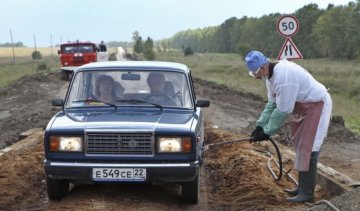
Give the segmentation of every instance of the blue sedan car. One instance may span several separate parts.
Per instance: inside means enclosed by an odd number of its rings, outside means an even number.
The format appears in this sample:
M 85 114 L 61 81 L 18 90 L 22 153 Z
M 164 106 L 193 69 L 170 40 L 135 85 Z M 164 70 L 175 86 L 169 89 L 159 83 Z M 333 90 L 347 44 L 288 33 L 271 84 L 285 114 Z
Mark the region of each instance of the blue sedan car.
M 190 69 L 183 64 L 166 62 L 153 62 L 127 61 L 125 62 L 101 62 L 84 65 L 75 70 L 65 98 L 52 100 L 52 106 L 62 106 L 61 111 L 56 114 L 47 125 L 44 138 L 45 154 L 44 166 L 47 180 L 47 192 L 50 199 L 58 199 L 63 197 L 68 193 L 70 183 L 94 183 L 109 182 L 172 183 L 179 184 L 180 190 L 180 197 L 183 201 L 197 203 L 199 193 L 199 171 L 203 157 L 204 139 L 203 112 L 200 108 L 210 106 L 209 100 L 196 100 Z

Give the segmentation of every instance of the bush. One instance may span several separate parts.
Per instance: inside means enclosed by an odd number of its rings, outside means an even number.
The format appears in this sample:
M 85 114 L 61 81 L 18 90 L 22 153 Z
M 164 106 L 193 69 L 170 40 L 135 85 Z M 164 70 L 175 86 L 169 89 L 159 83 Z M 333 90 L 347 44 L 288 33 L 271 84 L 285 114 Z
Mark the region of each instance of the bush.
M 109 57 L 109 61 L 117 61 L 117 54 L 115 53 L 111 53 Z
M 144 54 L 144 57 L 148 60 L 154 60 L 156 57 L 155 52 L 152 50 L 148 51 L 144 51 L 143 56 Z
M 190 47 L 186 47 L 184 50 L 184 56 L 187 56 L 195 54 L 194 53 L 193 49 Z
M 158 52 L 162 52 L 162 49 L 158 46 L 157 45 L 157 50 Z
M 40 63 L 37 68 L 37 70 L 47 70 L 47 64 L 43 62 L 44 63 Z
M 40 51 L 33 51 L 32 54 L 32 58 L 33 60 L 37 60 L 42 59 L 42 53 L 41 55 Z

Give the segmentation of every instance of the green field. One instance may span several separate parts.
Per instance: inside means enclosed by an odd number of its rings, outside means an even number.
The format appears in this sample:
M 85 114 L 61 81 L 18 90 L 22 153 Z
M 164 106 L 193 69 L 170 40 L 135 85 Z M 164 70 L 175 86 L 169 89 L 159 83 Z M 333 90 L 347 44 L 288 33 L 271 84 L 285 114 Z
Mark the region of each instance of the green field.
M 327 86 L 333 99 L 334 106 L 333 115 L 343 116 L 347 127 L 358 134 L 360 134 L 360 73 L 359 62 L 343 60 L 319 59 L 314 60 L 300 60 L 295 62 L 306 68 L 318 80 Z M 248 76 L 246 68 L 242 57 L 237 54 L 216 54 L 212 53 L 202 54 L 197 54 L 192 56 L 184 57 L 182 52 L 157 53 L 157 60 L 179 62 L 188 65 L 192 70 L 193 75 L 200 78 L 222 84 L 241 92 L 251 92 L 259 95 L 266 99 L 266 90 L 262 80 L 255 80 Z M 35 73 L 41 71 L 57 71 L 59 68 L 59 60 L 58 55 L 54 53 L 57 49 L 53 49 L 53 56 L 51 56 L 51 48 L 38 48 L 44 58 L 36 62 L 30 58 L 34 48 L 15 48 L 16 60 L 16 64 L 12 64 L 12 48 L 0 48 L 0 88 L 5 86 L 17 80 L 22 76 Z M 39 70 L 39 65 L 45 65 L 46 69 Z
M 31 56 L 35 48 L 30 48 L 20 47 L 14 48 L 15 56 L 15 63 L 14 65 L 13 52 L 12 48 L 0 47 L 0 88 L 4 87 L 13 82 L 26 75 L 33 74 L 37 72 L 56 71 L 59 69 L 59 60 L 56 48 L 38 48 L 37 50 L 42 54 L 43 58 L 39 60 L 33 60 Z
M 360 134 L 360 73 L 359 62 L 345 60 L 339 61 L 328 59 L 317 59 L 315 60 L 300 60 L 295 62 L 301 65 L 311 72 L 316 79 L 324 84 L 328 88 L 333 100 L 334 107 L 333 110 L 333 115 L 343 116 L 347 127 L 358 134 Z M 260 80 L 256 80 L 248 76 L 245 64 L 242 57 L 237 54 L 197 54 L 192 56 L 184 57 L 182 52 L 171 52 L 169 53 L 157 53 L 157 60 L 172 61 L 183 63 L 190 67 L 194 76 L 228 86 L 233 89 L 243 92 L 251 92 L 259 95 L 266 99 L 266 89 L 264 83 Z

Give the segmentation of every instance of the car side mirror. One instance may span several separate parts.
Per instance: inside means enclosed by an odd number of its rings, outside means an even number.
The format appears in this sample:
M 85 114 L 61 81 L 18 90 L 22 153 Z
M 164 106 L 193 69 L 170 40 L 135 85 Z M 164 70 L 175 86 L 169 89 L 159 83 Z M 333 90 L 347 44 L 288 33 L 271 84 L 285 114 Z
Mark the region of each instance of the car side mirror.
M 57 52 L 60 56 L 61 52 L 59 49 Z
M 52 99 L 51 102 L 52 106 L 57 106 L 58 107 L 63 106 L 64 102 L 64 100 L 62 99 Z
M 210 101 L 208 100 L 197 100 L 196 105 L 196 107 L 209 107 L 210 105 Z

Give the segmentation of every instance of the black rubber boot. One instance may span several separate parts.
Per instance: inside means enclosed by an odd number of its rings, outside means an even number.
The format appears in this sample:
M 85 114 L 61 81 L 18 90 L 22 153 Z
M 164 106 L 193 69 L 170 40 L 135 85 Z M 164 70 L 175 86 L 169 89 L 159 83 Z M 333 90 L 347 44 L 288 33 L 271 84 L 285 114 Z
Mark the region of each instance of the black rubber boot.
M 299 172 L 299 193 L 294 197 L 287 198 L 287 201 L 293 202 L 297 203 L 308 202 L 312 203 L 315 202 L 315 197 L 314 192 L 316 183 L 317 169 L 317 163 L 319 152 L 312 152 L 310 161 L 309 170 L 310 171 L 304 172 Z

